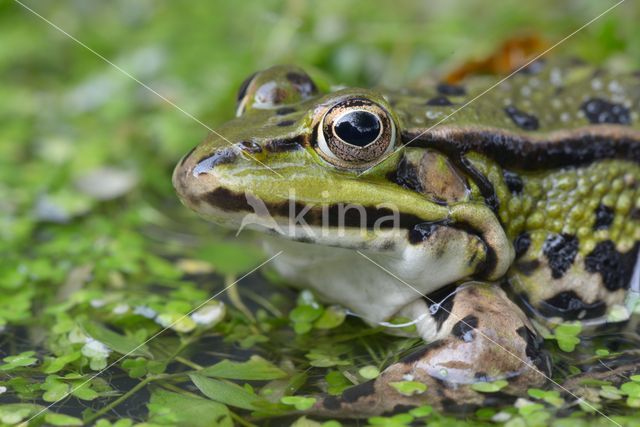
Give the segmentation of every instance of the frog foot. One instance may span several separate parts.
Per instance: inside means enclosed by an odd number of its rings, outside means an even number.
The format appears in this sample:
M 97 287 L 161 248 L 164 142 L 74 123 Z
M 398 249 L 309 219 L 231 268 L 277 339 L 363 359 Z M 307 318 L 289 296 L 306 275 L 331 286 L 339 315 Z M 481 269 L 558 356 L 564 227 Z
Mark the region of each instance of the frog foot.
M 527 388 L 543 386 L 551 373 L 547 354 L 540 348 L 541 340 L 524 314 L 497 285 L 472 282 L 459 287 L 450 298 L 455 298 L 448 304 L 441 304 L 442 309 L 448 308 L 449 313 L 443 321 L 438 331 L 439 338 L 426 344 L 408 356 L 384 370 L 377 379 L 346 389 L 341 396 L 331 396 L 320 399 L 312 411 L 316 415 L 353 418 L 392 413 L 412 407 L 430 405 L 441 411 L 459 414 L 472 412 L 481 407 L 512 403 L 519 396 L 526 394 Z M 488 393 L 474 384 L 493 382 L 497 391 Z

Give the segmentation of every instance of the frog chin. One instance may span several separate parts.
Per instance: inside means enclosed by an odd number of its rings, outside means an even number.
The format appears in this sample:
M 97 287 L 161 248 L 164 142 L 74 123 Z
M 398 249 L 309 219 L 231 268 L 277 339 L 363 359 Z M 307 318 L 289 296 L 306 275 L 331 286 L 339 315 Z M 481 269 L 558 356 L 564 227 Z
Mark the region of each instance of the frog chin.
M 429 341 L 436 338 L 437 329 L 424 298 L 432 292 L 446 285 L 474 275 L 481 268 L 486 256 L 486 246 L 477 236 L 446 226 L 438 226 L 424 241 L 412 242 L 408 239 L 408 231 L 399 229 L 382 232 L 383 237 L 366 242 L 332 235 L 316 240 L 311 244 L 273 236 L 266 237 L 264 245 L 269 253 L 283 252 L 273 261 L 276 270 L 295 287 L 310 289 L 323 301 L 342 305 L 371 324 L 380 324 L 398 316 L 408 318 L 416 324 L 420 336 Z

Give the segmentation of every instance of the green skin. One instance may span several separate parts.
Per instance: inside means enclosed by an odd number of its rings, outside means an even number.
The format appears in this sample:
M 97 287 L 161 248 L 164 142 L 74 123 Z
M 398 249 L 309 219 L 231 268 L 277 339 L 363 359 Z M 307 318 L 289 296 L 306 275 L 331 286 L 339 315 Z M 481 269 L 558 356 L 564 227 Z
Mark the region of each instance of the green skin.
M 477 77 L 457 87 L 429 84 L 403 91 L 344 89 L 321 94 L 307 74 L 294 67 L 274 67 L 251 76 L 239 92 L 238 117 L 226 123 L 182 159 L 174 171 L 173 182 L 182 202 L 205 218 L 235 228 L 246 225 L 289 240 L 265 238 L 268 251 L 285 250 L 275 261 L 276 268 L 296 286 L 313 289 L 321 298 L 347 307 L 374 325 L 397 318 L 409 319 L 426 344 L 422 350 L 391 366 L 376 380 L 356 387 L 341 397 L 323 399 L 311 412 L 336 416 L 363 416 L 390 411 L 399 405 L 431 404 L 442 409 L 457 411 L 451 401 L 486 406 L 485 396 L 469 387 L 473 382 L 509 379 L 505 395 L 519 396 L 528 387 L 544 385 L 550 368 L 530 317 L 551 326 L 565 320 L 576 320 L 588 325 L 627 320 L 634 308 L 640 286 L 637 266 L 640 229 L 640 118 L 633 108 L 640 103 L 640 77 L 600 72 L 574 62 L 537 65 L 483 95 L 491 81 Z M 335 106 L 355 99 L 369 100 L 387 120 L 375 144 L 386 138 L 390 146 L 365 160 L 337 156 L 320 141 Z M 376 228 L 371 223 L 329 220 L 327 212 L 347 206 L 378 219 L 390 209 L 402 218 L 394 227 Z M 427 391 L 406 397 L 393 384 L 409 379 L 427 384 Z M 304 223 L 289 226 L 305 208 Z M 457 109 L 480 94 L 468 107 Z M 348 105 L 345 112 L 360 108 Z

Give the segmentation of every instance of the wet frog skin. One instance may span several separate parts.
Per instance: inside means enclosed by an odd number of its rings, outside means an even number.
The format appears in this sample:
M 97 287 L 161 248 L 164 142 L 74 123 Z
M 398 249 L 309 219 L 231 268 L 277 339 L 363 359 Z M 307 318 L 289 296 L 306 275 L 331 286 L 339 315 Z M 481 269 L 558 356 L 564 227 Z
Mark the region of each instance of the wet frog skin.
M 323 399 L 312 411 L 332 416 L 363 416 L 425 403 L 453 412 L 493 403 L 484 394 L 473 391 L 471 383 L 504 379 L 510 382 L 500 395 L 508 400 L 546 382 L 552 368 L 531 319 L 550 326 L 562 321 L 581 321 L 586 327 L 626 321 L 635 308 L 640 292 L 639 242 L 640 235 L 640 75 L 614 74 L 576 62 L 542 62 L 538 61 L 442 122 L 438 123 L 491 85 L 492 80 L 474 77 L 458 85 L 436 84 L 397 91 L 354 88 L 322 91 L 305 72 L 295 67 L 277 66 L 252 75 L 240 88 L 236 116 L 181 159 L 174 172 L 173 183 L 183 203 L 207 219 L 234 228 L 247 225 L 265 232 L 265 248 L 272 253 L 283 251 L 274 261 L 275 268 L 295 286 L 312 289 L 323 300 L 344 305 L 373 325 L 399 318 L 411 320 L 425 347 L 387 368 L 377 379 L 346 390 L 342 396 Z M 427 391 L 407 398 L 389 384 L 409 380 L 426 383 Z

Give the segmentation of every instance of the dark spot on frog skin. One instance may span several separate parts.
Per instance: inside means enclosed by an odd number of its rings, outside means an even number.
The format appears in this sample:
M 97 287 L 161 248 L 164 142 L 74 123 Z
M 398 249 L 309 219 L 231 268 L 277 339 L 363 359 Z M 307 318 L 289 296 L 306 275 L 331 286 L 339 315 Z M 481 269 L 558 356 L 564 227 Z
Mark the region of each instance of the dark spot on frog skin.
M 476 252 L 475 251 L 467 261 L 467 266 L 469 267 L 473 265 L 475 263 L 478 256 L 478 253 Z
M 522 179 L 519 175 L 515 173 L 510 171 L 504 170 L 503 173 L 504 180 L 507 187 L 512 194 L 521 194 L 522 190 L 523 190 L 524 186 Z
M 427 101 L 425 105 L 432 106 L 448 106 L 455 105 L 445 96 L 441 95 L 432 98 Z
M 375 393 L 375 380 L 371 380 L 366 382 L 349 388 L 344 391 L 341 396 L 343 401 L 347 403 L 353 403 L 361 398 L 369 396 Z
M 380 250 L 383 251 L 390 251 L 394 250 L 396 245 L 395 241 L 391 240 L 390 240 L 383 242 L 380 246 Z
M 241 149 L 246 152 L 253 154 L 256 154 L 262 152 L 262 147 L 258 144 L 252 141 L 243 141 L 239 143 Z
M 280 107 L 282 108 L 279 108 L 274 112 L 278 115 L 286 115 L 292 113 L 296 111 L 296 109 L 291 107 Z
M 293 151 L 303 148 L 298 137 L 294 139 L 275 139 L 268 141 L 265 147 L 268 151 L 273 152 L 282 152 Z
M 540 267 L 540 263 L 539 260 L 535 260 L 525 261 L 521 261 L 516 263 L 518 270 L 526 276 L 530 276 L 531 275 Z
M 514 241 L 515 256 L 518 258 L 525 254 L 528 250 L 531 244 L 531 238 L 529 233 L 525 231 L 518 235 Z
M 595 221 L 593 229 L 596 230 L 608 229 L 613 222 L 614 218 L 614 210 L 611 208 L 601 203 L 595 210 Z
M 232 163 L 237 157 L 237 153 L 230 147 L 220 150 L 219 150 L 212 155 L 204 158 L 200 160 L 194 168 L 192 173 L 195 177 L 201 174 L 201 173 L 205 173 L 211 170 L 216 166 L 221 164 L 225 164 Z
M 391 181 L 396 183 L 407 189 L 418 192 L 422 192 L 423 190 L 420 180 L 418 176 L 417 167 L 406 158 L 406 156 L 403 156 L 398 163 L 398 165 L 395 171 L 390 173 L 388 177 Z
M 525 353 L 539 370 L 546 375 L 550 375 L 550 364 L 548 356 L 544 350 L 541 350 L 541 341 L 533 331 L 525 325 L 516 330 L 516 333 L 525 340 L 526 344 Z
M 383 413 L 383 416 L 390 416 L 398 414 L 407 412 L 418 407 L 415 405 L 396 404 L 391 411 L 386 411 L 388 412 Z
M 626 289 L 629 287 L 634 268 L 637 261 L 637 257 L 639 244 L 636 244 L 633 249 L 623 254 L 617 251 L 614 243 L 610 240 L 606 240 L 598 243 L 592 252 L 587 255 L 584 260 L 585 267 L 588 272 L 600 274 L 604 285 L 609 291 L 615 291 L 619 289 Z
M 439 331 L 443 324 L 448 318 L 453 308 L 456 295 L 451 293 L 455 290 L 455 285 L 447 286 L 433 292 L 424 297 L 427 302 L 428 307 L 431 314 L 436 323 L 437 329 Z
M 504 110 L 512 121 L 519 127 L 524 130 L 532 131 L 539 129 L 539 122 L 537 118 L 533 115 L 524 112 L 518 109 L 514 105 L 506 106 Z
M 454 325 L 452 329 L 451 334 L 457 338 L 465 342 L 471 342 L 475 337 L 474 329 L 478 328 L 478 318 L 473 315 L 468 315 Z
M 279 127 L 284 127 L 293 125 L 296 122 L 292 120 L 286 120 L 284 121 L 278 122 L 277 125 Z
M 623 105 L 609 102 L 600 98 L 591 98 L 583 103 L 581 107 L 590 123 L 595 124 L 600 124 L 607 123 L 627 125 L 631 123 L 630 110 Z
M 574 261 L 579 248 L 578 237 L 568 234 L 550 234 L 545 241 L 543 245 L 543 254 L 547 257 L 549 266 L 553 279 L 560 279 L 571 266 Z
M 480 371 L 479 371 L 474 374 L 474 378 L 480 381 L 487 382 L 485 381 L 489 381 L 489 378 L 486 372 Z
M 225 188 L 220 187 L 209 192 L 202 196 L 202 200 L 209 204 L 209 205 L 219 207 L 225 210 L 232 211 L 247 211 L 252 212 L 253 208 L 248 203 L 245 197 L 237 194 Z
M 333 396 L 328 396 L 324 398 L 323 403 L 323 407 L 329 410 L 336 411 L 334 410 L 339 410 L 341 407 L 341 403 L 339 399 L 337 397 Z
M 308 75 L 291 71 L 286 74 L 287 80 L 296 86 L 301 95 L 305 98 L 311 96 L 317 92 L 317 88 L 313 82 Z
M 466 95 L 466 90 L 463 86 L 455 85 L 445 83 L 441 83 L 437 85 L 437 90 L 441 95 L 456 96 L 462 96 Z
M 439 348 L 447 344 L 444 340 L 437 340 L 432 342 L 421 347 L 405 357 L 401 359 L 400 363 L 407 365 L 412 365 L 412 364 L 421 360 L 431 351 Z
M 573 291 L 565 291 L 559 293 L 552 297 L 541 302 L 538 308 L 540 314 L 546 317 L 560 317 L 565 320 L 574 320 L 591 319 L 599 317 L 605 314 L 607 306 L 603 301 L 597 301 L 590 304 L 586 303 Z
M 467 157 L 462 157 L 450 156 L 455 165 L 467 173 L 476 184 L 478 186 L 487 206 L 497 213 L 499 209 L 499 204 L 500 204 L 493 185 L 489 179 L 479 171 Z
M 436 230 L 440 225 L 437 223 L 427 223 L 423 223 L 415 225 L 411 231 L 410 229 L 408 238 L 410 243 L 414 245 L 426 241 Z

